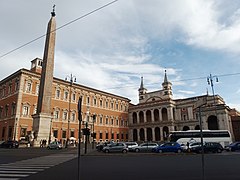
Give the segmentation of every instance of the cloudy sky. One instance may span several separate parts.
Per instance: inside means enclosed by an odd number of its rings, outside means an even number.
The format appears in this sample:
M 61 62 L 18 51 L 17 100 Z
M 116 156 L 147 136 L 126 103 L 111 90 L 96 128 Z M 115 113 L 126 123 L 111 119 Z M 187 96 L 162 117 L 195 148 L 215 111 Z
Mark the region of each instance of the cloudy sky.
M 72 74 L 77 77 L 77 83 L 130 98 L 134 104 L 138 103 L 138 90 L 140 83 L 140 77 L 144 76 L 144 83 L 149 92 L 161 89 L 165 70 L 167 70 L 168 78 L 172 83 L 174 99 L 192 97 L 206 94 L 207 90 L 212 95 L 211 87 L 207 82 L 207 76 L 218 76 L 219 82 L 213 81 L 215 94 L 219 94 L 231 108 L 236 108 L 240 110 L 240 31 L 240 1 L 236 0 L 148 0 L 119 0 L 104 8 L 62 28 L 57 31 L 54 76 L 63 79 L 68 75 Z M 110 0 L 71 0 L 67 1 L 57 0 L 44 0 L 40 1 L 28 0 L 21 1 L 17 0 L 0 1 L 0 19 L 1 23 L 0 34 L 0 80 L 21 68 L 30 68 L 30 61 L 37 57 L 42 58 L 45 41 L 45 37 L 38 40 L 8 55 L 4 54 L 28 42 L 45 34 L 53 4 L 56 4 L 56 15 L 57 27 L 62 26 L 112 1 Z

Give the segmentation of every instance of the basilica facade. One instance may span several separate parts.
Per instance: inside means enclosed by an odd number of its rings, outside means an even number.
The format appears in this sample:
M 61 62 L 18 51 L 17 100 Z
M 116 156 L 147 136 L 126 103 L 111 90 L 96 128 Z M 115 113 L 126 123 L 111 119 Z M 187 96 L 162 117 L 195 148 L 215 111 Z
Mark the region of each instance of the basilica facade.
M 192 97 L 184 99 L 173 99 L 172 87 L 172 83 L 168 81 L 167 74 L 165 70 L 164 82 L 162 84 L 162 89 L 157 91 L 152 92 L 148 92 L 144 85 L 142 76 L 141 81 L 140 88 L 138 89 L 139 93 L 139 103 L 135 105 L 131 104 L 129 108 L 129 139 L 131 140 L 140 142 L 141 141 L 165 141 L 168 139 L 168 135 L 170 131 L 200 130 L 200 118 L 202 122 L 202 129 L 217 130 L 229 130 L 233 135 L 232 131 L 230 111 L 231 110 L 225 103 L 222 97 L 218 95 L 212 96 L 208 95 L 208 94 L 200 96 Z

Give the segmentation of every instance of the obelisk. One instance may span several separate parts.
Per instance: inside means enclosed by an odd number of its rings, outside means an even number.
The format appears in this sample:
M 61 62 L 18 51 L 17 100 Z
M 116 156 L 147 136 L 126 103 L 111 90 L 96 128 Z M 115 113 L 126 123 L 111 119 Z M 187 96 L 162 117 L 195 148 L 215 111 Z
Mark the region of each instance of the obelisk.
M 34 142 L 34 146 L 39 146 L 41 141 L 45 139 L 47 143 L 50 138 L 51 124 L 52 113 L 51 115 L 51 105 L 52 91 L 53 81 L 54 59 L 55 43 L 56 31 L 55 10 L 55 5 L 53 6 L 53 10 L 51 13 L 51 18 L 48 24 L 47 32 L 46 37 L 44 53 L 42 69 L 40 84 L 38 99 L 37 108 L 37 113 L 33 116 L 33 120 Z

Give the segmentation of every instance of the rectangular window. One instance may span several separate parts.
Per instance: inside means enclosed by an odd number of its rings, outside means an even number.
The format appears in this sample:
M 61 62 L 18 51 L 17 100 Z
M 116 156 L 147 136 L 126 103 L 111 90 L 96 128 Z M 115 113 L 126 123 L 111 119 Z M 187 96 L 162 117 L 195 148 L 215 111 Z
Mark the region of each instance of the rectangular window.
M 29 107 L 28 106 L 24 106 L 23 109 L 23 116 L 27 116 L 29 113 Z
M 6 128 L 7 127 L 3 127 L 2 130 L 2 139 L 4 139 Z
M 11 94 L 12 90 L 12 85 L 9 85 L 9 90 L 8 94 Z
M 58 130 L 54 130 L 53 132 L 53 136 L 56 138 L 58 138 Z
M 71 131 L 70 137 L 74 137 L 74 131 Z
M 118 104 L 116 104 L 116 110 L 118 110 Z
M 60 97 L 60 90 L 56 90 L 56 98 L 59 99 Z
M 102 100 L 100 100 L 100 107 L 102 107 Z
M 76 99 L 76 94 L 72 94 L 72 101 L 74 101 L 75 103 Z
M 113 102 L 111 102 L 111 109 L 113 109 Z
M 26 91 L 29 92 L 31 91 L 32 86 L 31 82 L 29 82 L 27 83 L 27 87 Z
M 27 128 L 21 128 L 20 133 L 20 137 L 25 137 L 27 133 Z
M 5 117 L 9 116 L 8 115 L 8 106 L 6 104 L 5 109 Z
M 111 134 L 111 139 L 114 139 L 114 133 Z
M 119 124 L 119 120 L 117 118 L 116 122 L 116 126 L 120 125 Z
M 109 135 L 107 131 L 106 133 L 106 139 L 110 138 L 109 137 Z
M 128 134 L 126 134 L 126 140 L 128 140 Z
M 106 101 L 106 108 L 108 108 L 108 101 Z
M 119 139 L 119 133 L 117 133 L 117 139 Z
M 102 133 L 100 131 L 99 138 L 102 139 Z
M 90 104 L 90 97 L 87 97 L 87 104 Z
M 75 113 L 72 113 L 72 121 L 75 121 L 76 117 Z
M 53 118 L 59 119 L 59 111 L 57 111 L 59 110 L 55 111 L 55 117 Z
M 99 123 L 102 124 L 103 119 L 104 118 L 100 117 Z
M 11 115 L 14 115 L 16 110 L 16 106 L 17 105 L 13 104 L 12 105 Z
M 97 101 L 95 97 L 94 100 L 94 106 L 97 106 Z
M 15 85 L 15 90 L 16 92 L 19 88 L 19 80 L 16 80 Z
M 121 137 L 121 139 L 124 139 L 124 134 L 122 132 Z
M 13 128 L 11 127 L 9 127 L 8 130 L 8 138 L 10 139 L 12 136 L 12 132 Z
M 65 92 L 64 95 L 64 99 L 67 100 L 68 98 L 68 92 Z
M 108 119 L 107 117 L 105 122 L 107 122 L 104 124 L 108 124 Z
M 64 129 L 62 132 L 62 138 L 66 138 L 66 131 Z
M 66 120 L 67 120 L 67 116 L 68 114 L 69 113 L 65 112 L 63 114 L 63 119 Z
M 2 118 L 3 108 L 0 108 L 0 120 Z

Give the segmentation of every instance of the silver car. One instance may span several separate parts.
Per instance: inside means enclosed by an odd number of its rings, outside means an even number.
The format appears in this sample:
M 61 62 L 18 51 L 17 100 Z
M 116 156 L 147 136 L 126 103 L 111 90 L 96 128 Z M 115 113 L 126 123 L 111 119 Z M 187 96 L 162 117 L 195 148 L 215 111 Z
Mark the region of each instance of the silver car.
M 47 146 L 47 149 L 62 149 L 62 144 L 60 142 L 56 141 L 52 142 Z
M 156 143 L 143 143 L 138 146 L 132 148 L 133 151 L 138 152 L 145 152 L 150 151 L 151 152 L 153 148 L 157 147 L 159 145 Z
M 117 142 L 119 143 L 114 143 L 104 147 L 102 150 L 102 151 L 106 153 L 113 152 L 119 152 L 126 153 L 128 152 L 128 148 L 126 144 L 122 142 Z

